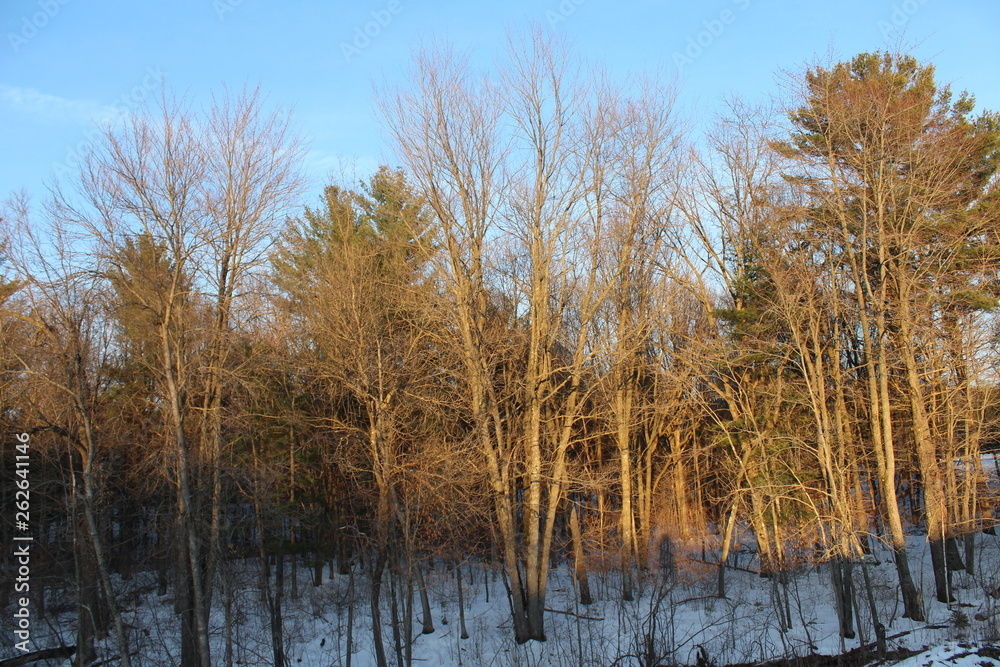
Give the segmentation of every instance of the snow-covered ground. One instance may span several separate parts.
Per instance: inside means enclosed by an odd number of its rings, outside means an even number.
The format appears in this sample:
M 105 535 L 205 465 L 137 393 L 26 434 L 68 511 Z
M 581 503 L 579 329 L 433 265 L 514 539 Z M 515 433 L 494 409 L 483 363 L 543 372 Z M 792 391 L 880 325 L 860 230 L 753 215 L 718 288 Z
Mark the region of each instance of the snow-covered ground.
M 895 663 L 901 667 L 927 667 L 931 665 L 952 665 L 956 667 L 989 667 L 995 665 L 1000 665 L 1000 650 L 990 645 L 947 642 Z
M 700 655 L 718 666 L 813 654 L 835 655 L 875 641 L 861 568 L 868 570 L 879 620 L 886 625 L 890 651 L 933 649 L 899 663 L 912 666 L 934 664 L 979 665 L 1000 664 L 997 650 L 975 648 L 1000 638 L 1000 570 L 1000 537 L 978 534 L 976 576 L 954 572 L 954 592 L 958 601 L 949 606 L 934 601 L 929 550 L 923 537 L 911 537 L 911 569 L 923 592 L 927 621 L 918 623 L 902 618 L 895 567 L 886 554 L 853 570 L 857 596 L 855 640 L 840 640 L 828 567 L 803 566 L 788 578 L 787 594 L 774 582 L 751 573 L 757 562 L 745 554 L 737 570 L 727 570 L 727 599 L 715 598 L 717 568 L 702 562 L 700 545 L 675 545 L 673 574 L 654 569 L 638 582 L 641 588 L 635 602 L 622 602 L 618 573 L 593 571 L 589 579 L 596 603 L 580 606 L 568 569 L 555 569 L 549 583 L 546 622 L 548 641 L 514 644 L 506 590 L 497 568 L 466 562 L 463 573 L 468 639 L 460 639 L 458 595 L 454 573 L 441 565 L 424 573 L 431 599 L 435 632 L 421 636 L 419 602 L 414 600 L 415 665 L 646 665 L 695 664 Z M 288 574 L 283 608 L 286 652 L 292 665 L 307 667 L 346 665 L 350 588 L 348 576 L 326 573 L 321 587 L 312 586 L 309 569 L 298 572 L 298 598 L 292 599 Z M 135 665 L 179 665 L 178 624 L 170 596 L 157 597 L 152 573 L 141 573 L 122 585 Z M 257 572 L 252 560 L 233 577 L 234 665 L 272 665 L 268 617 L 256 586 Z M 68 593 L 49 597 L 50 618 L 33 620 L 32 636 L 37 649 L 75 643 L 72 600 Z M 368 587 L 360 574 L 354 580 L 352 667 L 374 665 Z M 218 664 L 224 664 L 224 594 L 220 588 L 215 597 L 213 655 Z M 390 664 L 394 664 L 393 632 L 389 624 L 388 595 L 383 589 L 383 634 Z M 10 646 L 12 608 L 4 612 L 0 659 L 17 655 Z M 791 611 L 792 628 L 781 632 L 777 603 Z M 100 647 L 101 656 L 110 657 L 118 651 L 110 637 Z

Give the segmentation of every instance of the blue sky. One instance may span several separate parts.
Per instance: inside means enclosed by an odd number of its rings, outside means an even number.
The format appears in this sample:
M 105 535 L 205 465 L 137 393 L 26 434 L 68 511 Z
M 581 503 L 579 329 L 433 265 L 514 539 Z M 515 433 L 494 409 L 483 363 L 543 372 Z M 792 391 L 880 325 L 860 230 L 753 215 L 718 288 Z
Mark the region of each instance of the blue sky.
M 158 90 L 160 77 L 199 107 L 207 104 L 213 91 L 259 84 L 272 104 L 293 110 L 294 120 L 311 145 L 306 168 L 317 194 L 338 165 L 354 165 L 361 175 L 393 159 L 373 112 L 372 80 L 400 80 L 412 49 L 421 41 L 441 37 L 473 50 L 487 63 L 501 44 L 506 30 L 537 21 L 568 37 L 579 55 L 605 64 L 615 74 L 653 68 L 678 77 L 680 105 L 696 122 L 711 117 L 725 94 L 761 99 L 777 91 L 781 71 L 800 72 L 809 62 L 847 59 L 856 53 L 904 44 L 916 56 L 937 66 L 938 79 L 976 94 L 979 108 L 1000 109 L 1000 3 L 995 0 L 849 0 L 845 1 L 711 0 L 703 3 L 590 0 L 512 0 L 502 3 L 414 0 L 173 0 L 167 2 L 148 0 L 0 0 L 0 200 L 23 188 L 37 201 L 56 174 L 70 174 L 75 147 L 85 143 L 96 120 L 112 118 L 116 110 Z

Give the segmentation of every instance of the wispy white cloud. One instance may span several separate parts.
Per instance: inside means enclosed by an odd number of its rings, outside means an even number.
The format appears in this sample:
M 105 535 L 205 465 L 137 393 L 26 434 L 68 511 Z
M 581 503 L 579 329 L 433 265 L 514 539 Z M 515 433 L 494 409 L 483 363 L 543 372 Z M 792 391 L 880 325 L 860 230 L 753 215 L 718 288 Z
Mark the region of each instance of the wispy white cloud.
M 18 112 L 51 121 L 86 124 L 96 121 L 113 120 L 117 115 L 115 108 L 90 100 L 74 100 L 45 93 L 33 88 L 24 88 L 0 83 L 0 104 Z
M 381 163 L 375 155 L 353 155 L 314 148 L 308 152 L 305 163 L 306 172 L 321 185 L 325 185 L 332 181 L 340 182 L 352 185 L 362 178 L 366 179 L 372 175 Z

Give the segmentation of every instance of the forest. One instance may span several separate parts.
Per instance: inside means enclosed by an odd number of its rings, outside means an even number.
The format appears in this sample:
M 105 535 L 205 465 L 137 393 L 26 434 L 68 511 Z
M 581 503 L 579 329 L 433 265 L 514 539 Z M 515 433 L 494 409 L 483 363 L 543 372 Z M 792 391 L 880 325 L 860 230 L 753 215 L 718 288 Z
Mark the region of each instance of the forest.
M 421 635 L 435 632 L 433 585 L 469 595 L 476 580 L 502 581 L 503 633 L 515 647 L 552 641 L 554 582 L 571 589 L 581 619 L 598 596 L 637 606 L 658 580 L 697 574 L 705 597 L 728 598 L 736 575 L 749 570 L 774 596 L 781 631 L 797 624 L 787 593 L 795 573 L 820 570 L 841 643 L 863 632 L 885 655 L 888 620 L 875 607 L 867 562 L 886 553 L 902 618 L 919 622 L 956 601 L 955 573 L 967 573 L 995 598 L 998 572 L 985 574 L 980 562 L 997 520 L 1000 383 L 1000 114 L 975 109 L 973 96 L 936 80 L 934 66 L 899 52 L 870 52 L 788 73 L 767 103 L 732 98 L 719 118 L 693 118 L 680 111 L 674 82 L 658 75 L 614 77 L 538 31 L 512 36 L 504 55 L 485 71 L 455 49 L 431 45 L 413 56 L 405 85 L 376 87 L 374 107 L 393 152 L 393 164 L 326 184 L 319 199 L 301 170 L 307 144 L 287 112 L 271 108 L 261 90 L 221 91 L 205 109 L 166 89 L 121 122 L 106 124 L 80 160 L 78 175 L 54 185 L 42 203 L 14 193 L 3 206 L 0 224 L 0 609 L 29 605 L 36 637 L 60 617 L 71 664 L 292 665 L 291 606 L 306 589 L 344 582 L 348 648 L 335 664 L 351 665 L 352 642 L 365 645 L 377 666 L 413 664 Z M 267 654 L 240 659 L 242 611 L 260 619 Z M 30 540 L 30 588 L 19 581 L 18 538 Z M 153 628 L 142 607 L 168 603 L 168 624 Z M 933 577 L 924 582 L 914 552 L 927 544 Z M 669 664 L 651 649 L 629 664 Z

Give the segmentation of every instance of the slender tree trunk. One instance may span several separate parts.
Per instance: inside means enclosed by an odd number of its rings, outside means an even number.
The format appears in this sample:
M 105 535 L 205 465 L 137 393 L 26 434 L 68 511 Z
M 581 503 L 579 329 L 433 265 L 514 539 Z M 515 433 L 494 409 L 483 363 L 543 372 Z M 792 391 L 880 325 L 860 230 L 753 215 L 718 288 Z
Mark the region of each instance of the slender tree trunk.
M 353 647 L 354 609 L 355 605 L 354 592 L 354 578 L 353 567 L 348 572 L 349 579 L 348 586 L 348 612 L 345 656 L 345 667 L 351 667 L 352 663 Z
M 221 583 L 223 587 L 222 593 L 224 597 L 224 662 L 227 667 L 233 667 L 233 587 L 231 565 L 224 560 L 221 564 Z
M 76 642 L 77 650 L 74 663 L 77 667 L 88 667 L 96 658 L 94 643 L 97 624 L 98 588 L 95 565 L 92 558 L 90 546 L 82 538 L 79 527 L 74 527 L 74 557 L 77 585 L 77 625 Z M 76 511 L 76 500 L 73 505 Z
M 862 569 L 870 615 L 872 620 L 876 638 L 877 653 L 879 660 L 884 660 L 887 652 L 886 631 L 885 627 L 880 621 L 874 595 L 872 586 L 866 564 L 862 564 Z
M 284 553 L 279 545 L 275 557 L 276 562 L 274 591 L 270 601 L 270 622 L 274 667 L 285 667 L 286 663 L 284 648 L 283 620 L 282 605 L 284 589 Z
M 419 592 L 419 596 L 421 605 L 422 625 L 422 634 L 430 634 L 434 632 L 434 626 L 427 588 L 422 570 L 418 562 L 415 567 Z
M 460 633 L 460 639 L 468 639 L 469 635 L 466 627 L 464 603 L 464 596 L 461 572 L 461 563 L 458 563 L 456 567 L 456 575 L 458 594 Z
M 736 519 L 737 513 L 737 502 L 734 498 L 723 534 L 722 549 L 720 556 L 718 572 L 717 593 L 717 597 L 722 598 L 726 598 L 725 587 L 725 570 L 729 556 Z
M 966 568 L 959 550 L 957 538 L 951 537 L 946 539 L 945 544 L 945 550 L 948 572 L 965 570 Z
M 160 327 L 162 358 L 170 418 L 177 458 L 178 487 L 177 491 L 180 537 L 185 543 L 185 554 L 188 560 L 187 570 L 190 577 L 190 586 L 194 620 L 193 628 L 195 633 L 194 639 L 198 651 L 197 666 L 192 662 L 192 667 L 211 667 L 208 625 L 208 610 L 205 605 L 205 588 L 196 510 L 194 506 L 194 493 L 188 444 L 184 431 L 180 392 L 176 382 L 174 364 L 177 363 L 166 324 Z
M 413 602 L 414 586 L 414 580 L 411 566 L 408 566 L 407 575 L 405 579 L 405 595 L 404 620 L 404 664 L 408 667 L 412 666 L 413 632 L 413 620 L 414 606 Z
M 853 587 L 850 560 L 838 554 L 829 562 L 835 602 L 835 607 L 839 621 L 840 637 L 852 640 L 855 636 L 853 621 Z
M 878 380 L 878 406 L 881 423 L 881 442 L 876 445 L 876 453 L 883 452 L 880 464 L 880 489 L 892 540 L 892 549 L 904 605 L 904 616 L 915 621 L 924 621 L 921 598 L 910 573 L 905 535 L 902 524 L 896 490 L 896 477 L 895 454 L 893 442 L 891 407 L 888 380 L 889 373 L 885 341 L 880 341 L 878 348 L 878 360 L 876 364 Z M 879 316 L 879 331 L 885 331 L 884 313 Z
M 389 559 L 389 586 L 390 618 L 392 628 L 393 646 L 397 664 L 401 667 L 405 665 L 403 655 L 403 640 L 401 634 L 401 622 L 399 610 L 399 599 L 398 590 L 400 586 L 399 562 L 397 558 L 393 557 Z
M 371 579 L 370 607 L 374 648 L 377 667 L 387 667 L 387 661 L 382 632 L 382 623 L 380 602 L 382 582 L 386 561 L 386 555 L 383 549 L 379 548 L 374 560 Z
M 540 325 L 537 306 L 533 305 L 536 314 L 532 317 L 532 344 L 529 350 L 529 370 L 526 382 L 529 387 L 528 430 L 526 479 L 528 487 L 525 491 L 526 501 L 523 506 L 525 531 L 524 536 L 526 608 L 526 617 L 529 639 L 545 641 L 544 620 L 545 583 L 542 573 L 544 566 L 542 562 L 542 497 L 544 482 L 542 475 L 541 402 L 542 381 L 540 377 L 539 368 L 542 362 L 537 358 L 542 355 L 538 340 L 542 334 L 536 330 Z M 533 293 L 531 299 L 536 300 L 537 295 Z
M 672 471 L 672 493 L 676 510 L 677 528 L 682 538 L 688 540 L 691 536 L 690 513 L 688 505 L 688 485 L 685 468 L 682 433 L 680 429 L 675 429 L 671 435 L 670 464 Z
M 174 550 L 174 604 L 175 612 L 180 616 L 181 626 L 181 664 L 198 666 L 199 659 L 197 638 L 197 626 L 192 599 L 190 568 L 190 559 L 187 553 L 187 542 L 183 540 L 176 540 Z
M 489 426 L 485 416 L 481 416 L 479 439 L 486 458 L 502 546 L 502 553 L 511 593 L 510 598 L 515 638 L 516 643 L 523 644 L 532 638 L 529 625 L 525 583 L 522 579 L 518 564 L 514 509 L 508 486 L 510 482 L 502 467 L 489 434 Z M 483 394 L 477 375 L 473 380 L 473 405 L 483 406 L 481 402 Z M 492 405 L 490 417 L 499 435 L 502 422 L 497 406 Z
M 616 392 L 616 417 L 617 423 L 616 438 L 619 454 L 621 494 L 621 504 L 620 527 L 622 544 L 621 548 L 622 598 L 625 602 L 634 599 L 632 574 L 637 551 L 636 547 L 632 484 L 633 476 L 631 454 L 631 430 L 629 426 L 631 415 L 631 391 L 621 389 Z
M 93 549 L 94 560 L 104 592 L 106 602 L 115 630 L 123 667 L 131 667 L 131 661 L 124 627 L 111 583 L 98 524 L 93 509 L 95 495 L 93 475 L 93 462 L 96 455 L 96 444 L 89 419 L 84 418 L 85 437 L 88 451 L 83 471 L 84 491 L 83 509 L 90 535 L 90 539 Z
M 898 281 L 900 289 L 900 340 L 901 356 L 904 364 L 914 439 L 924 492 L 924 504 L 926 525 L 931 550 L 937 601 L 945 603 L 951 602 L 948 568 L 945 557 L 945 541 L 948 537 L 945 528 L 947 522 L 943 483 L 936 448 L 932 439 L 921 384 L 920 375 L 912 347 L 913 343 L 908 295 L 902 291 L 903 285 Z
M 283 555 L 279 545 L 276 556 L 276 582 L 272 588 L 269 561 L 266 545 L 266 537 L 261 499 L 264 495 L 260 478 L 256 480 L 253 501 L 256 526 L 258 555 L 260 572 L 260 586 L 262 598 L 268 612 L 272 645 L 272 654 L 275 667 L 285 667 L 285 658 L 283 646 L 283 624 L 281 607 L 283 587 Z M 257 466 L 261 465 L 258 459 L 256 447 L 254 447 L 254 459 Z M 279 533 L 279 544 L 282 537 Z
M 574 572 L 579 588 L 580 604 L 589 605 L 593 603 L 593 599 L 590 590 L 588 574 L 583 550 L 581 529 L 579 523 L 577 503 L 571 503 L 570 512 L 570 526 L 574 555 Z
M 323 583 L 324 561 L 319 556 L 319 554 L 314 554 L 315 560 L 312 565 L 313 573 L 312 579 L 314 588 L 320 587 Z

